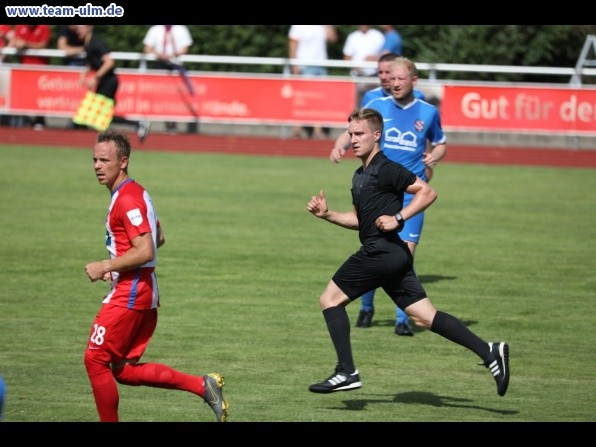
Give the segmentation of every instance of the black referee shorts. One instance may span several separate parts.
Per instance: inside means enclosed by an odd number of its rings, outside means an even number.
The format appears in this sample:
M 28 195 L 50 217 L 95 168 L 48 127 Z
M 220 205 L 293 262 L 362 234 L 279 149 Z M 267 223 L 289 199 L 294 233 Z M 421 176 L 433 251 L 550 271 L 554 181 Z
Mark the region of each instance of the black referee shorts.
M 332 279 L 339 288 L 352 300 L 356 299 L 368 291 L 381 287 L 388 295 L 402 310 L 427 296 L 413 267 L 413 258 L 405 242 L 401 241 L 391 241 L 384 239 L 377 239 L 364 245 L 344 262 L 334 275 Z

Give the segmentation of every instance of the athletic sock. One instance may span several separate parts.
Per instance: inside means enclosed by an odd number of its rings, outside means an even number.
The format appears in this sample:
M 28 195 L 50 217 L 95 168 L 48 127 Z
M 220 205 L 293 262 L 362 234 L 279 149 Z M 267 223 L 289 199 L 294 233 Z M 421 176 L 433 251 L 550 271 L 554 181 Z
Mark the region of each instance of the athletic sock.
M 107 365 L 97 362 L 85 355 L 84 362 L 90 382 L 99 418 L 101 422 L 118 422 L 119 418 L 118 416 L 119 394 L 117 386 L 111 368 Z
M 481 339 L 464 325 L 459 319 L 447 313 L 441 311 L 437 311 L 432 323 L 430 330 L 450 340 L 471 350 L 479 356 L 484 361 L 488 360 L 491 354 L 487 343 Z
M 361 299 L 361 310 L 363 311 L 370 312 L 374 312 L 374 305 L 375 289 L 372 290 L 367 292 L 362 295 L 360 299 Z
M 350 328 L 349 319 L 345 307 L 340 306 L 323 309 L 323 315 L 327 324 L 328 330 L 337 354 L 338 362 L 343 368 L 345 373 L 353 373 L 355 370 L 352 354 L 350 339 Z
M 122 368 L 114 372 L 114 376 L 119 383 L 134 386 L 148 386 L 167 389 L 174 389 L 191 392 L 202 397 L 204 393 L 204 384 L 200 377 L 180 372 L 166 365 L 157 363 L 139 363 L 135 364 L 127 364 Z

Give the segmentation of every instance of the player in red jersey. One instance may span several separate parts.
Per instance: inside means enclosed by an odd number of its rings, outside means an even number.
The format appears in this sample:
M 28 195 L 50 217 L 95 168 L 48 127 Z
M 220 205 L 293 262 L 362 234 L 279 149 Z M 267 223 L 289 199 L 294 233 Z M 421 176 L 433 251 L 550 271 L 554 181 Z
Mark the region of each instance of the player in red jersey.
M 187 391 L 202 397 L 215 413 L 219 422 L 226 422 L 228 405 L 223 395 L 224 378 L 216 373 L 199 376 L 183 373 L 163 364 L 139 362 L 149 343 L 157 324 L 157 309 L 160 305 L 159 293 L 155 271 L 157 260 L 157 249 L 166 242 L 149 193 L 129 176 L 128 169 L 131 146 L 127 137 L 116 130 L 108 130 L 98 135 L 93 151 L 93 166 L 98 182 L 109 189 L 111 196 L 106 222 L 106 244 L 109 254 L 109 259 L 91 262 L 85 266 L 85 271 L 92 282 L 99 280 L 111 280 L 111 289 L 103 300 L 103 304 L 92 325 L 84 358 L 84 362 L 91 385 L 99 417 L 102 422 L 117 422 L 119 418 L 118 410 L 119 396 L 117 383 L 134 386 L 140 385 Z

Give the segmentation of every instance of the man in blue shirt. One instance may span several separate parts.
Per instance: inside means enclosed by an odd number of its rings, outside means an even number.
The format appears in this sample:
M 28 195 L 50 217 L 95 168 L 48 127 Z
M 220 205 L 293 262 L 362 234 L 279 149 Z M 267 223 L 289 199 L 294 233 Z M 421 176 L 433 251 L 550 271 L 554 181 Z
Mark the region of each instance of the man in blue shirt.
M 379 111 L 385 120 L 385 128 L 381 148 L 388 158 L 403 165 L 425 181 L 431 180 L 433 167 L 445 156 L 447 150 L 446 139 L 441 127 L 439 111 L 436 107 L 419 98 L 424 94 L 415 88 L 419 77 L 415 64 L 408 59 L 392 54 L 387 54 L 380 57 L 378 70 L 381 86 L 366 93 L 363 99 L 363 107 L 372 108 Z M 420 238 L 424 221 L 424 213 L 420 213 L 408 222 L 400 232 L 400 236 L 407 244 L 413 256 Z M 361 310 L 355 326 L 359 327 L 371 327 L 374 311 L 374 301 L 375 289 L 361 296 Z M 338 137 L 329 159 L 337 163 L 350 146 L 349 136 L 346 131 Z M 408 318 L 404 311 L 397 306 L 395 331 L 396 335 L 412 336 Z M 412 196 L 405 193 L 404 206 L 411 200 Z
M 397 53 L 385 53 L 378 59 L 377 74 L 380 83 L 379 87 L 374 88 L 364 93 L 362 100 L 361 106 L 363 106 L 374 99 L 382 97 L 391 96 L 391 87 L 390 74 L 391 62 L 400 57 Z M 413 92 L 415 97 L 422 100 L 427 101 L 427 100 L 424 94 L 421 90 L 414 88 Z

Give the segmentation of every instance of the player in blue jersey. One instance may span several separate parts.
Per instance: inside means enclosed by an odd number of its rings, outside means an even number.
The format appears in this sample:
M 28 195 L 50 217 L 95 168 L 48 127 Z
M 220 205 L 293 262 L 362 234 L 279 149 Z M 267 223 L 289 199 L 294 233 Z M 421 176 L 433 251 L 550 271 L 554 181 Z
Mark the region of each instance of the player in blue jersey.
M 390 71 L 392 62 L 401 56 L 398 54 L 389 52 L 382 55 L 378 61 L 378 75 L 380 83 L 379 87 L 369 90 L 363 95 L 362 106 L 367 104 L 374 99 L 391 96 L 391 90 Z M 355 326 L 365 328 L 372 326 L 372 319 L 374 315 L 374 304 L 375 290 L 372 290 L 361 296 L 361 309 Z M 396 306 L 396 320 L 395 331 L 396 335 L 405 336 L 412 336 L 414 335 L 409 326 L 409 320 L 405 312 Z M 426 101 L 426 98 L 423 92 L 414 87 L 413 93 L 416 98 Z M 427 182 L 432 176 L 432 169 L 427 168 Z
M 447 153 L 446 138 L 442 130 L 438 108 L 418 98 L 423 93 L 415 89 L 418 79 L 418 74 L 415 64 L 407 58 L 386 54 L 379 59 L 379 77 L 381 86 L 368 92 L 363 99 L 368 100 L 363 106 L 378 110 L 384 118 L 385 126 L 381 148 L 388 158 L 403 165 L 425 181 L 430 181 L 434 167 Z M 424 213 L 420 213 L 408 222 L 398 234 L 406 242 L 413 256 L 420 238 L 424 221 Z M 374 289 L 361 296 L 361 308 L 356 327 L 371 327 L 374 311 Z M 329 159 L 338 163 L 350 145 L 349 135 L 346 131 L 338 137 Z M 412 335 L 407 316 L 402 309 L 397 308 L 395 331 L 397 335 Z M 405 193 L 404 206 L 411 201 L 412 195 Z

